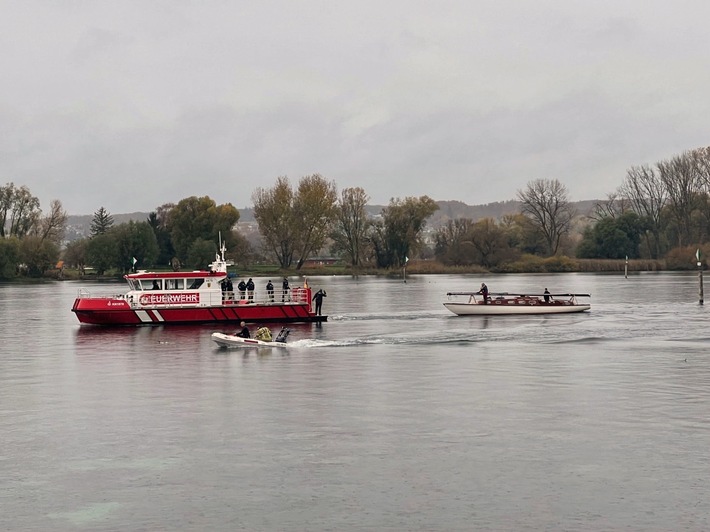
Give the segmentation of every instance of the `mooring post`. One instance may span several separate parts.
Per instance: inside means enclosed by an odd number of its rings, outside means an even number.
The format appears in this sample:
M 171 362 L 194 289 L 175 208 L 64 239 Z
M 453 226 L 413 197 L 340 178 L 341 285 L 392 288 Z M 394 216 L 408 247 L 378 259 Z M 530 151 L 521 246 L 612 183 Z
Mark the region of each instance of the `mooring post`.
M 702 305 L 704 304 L 703 275 L 702 263 L 700 259 L 700 253 L 699 248 L 696 252 L 696 257 L 698 270 L 699 288 L 699 304 Z
M 625 263 L 625 279 L 628 278 L 628 256 L 626 256 Z

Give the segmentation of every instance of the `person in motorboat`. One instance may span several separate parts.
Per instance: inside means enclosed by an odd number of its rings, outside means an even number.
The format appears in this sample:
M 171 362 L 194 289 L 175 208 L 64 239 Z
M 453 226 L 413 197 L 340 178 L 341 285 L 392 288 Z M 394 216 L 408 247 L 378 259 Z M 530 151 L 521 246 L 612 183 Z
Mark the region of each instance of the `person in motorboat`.
M 545 303 L 550 303 L 551 297 L 550 293 L 546 287 L 543 294 Z
M 255 335 L 255 339 L 262 341 L 270 342 L 273 340 L 271 332 L 268 327 L 263 326 L 263 327 L 258 328 Z
M 244 321 L 240 322 L 241 330 L 235 333 L 235 336 L 243 338 L 250 338 L 250 332 Z
M 483 297 L 484 304 L 488 304 L 488 292 L 489 294 L 488 288 L 485 283 L 481 283 L 481 287 L 477 294 L 481 294 Z

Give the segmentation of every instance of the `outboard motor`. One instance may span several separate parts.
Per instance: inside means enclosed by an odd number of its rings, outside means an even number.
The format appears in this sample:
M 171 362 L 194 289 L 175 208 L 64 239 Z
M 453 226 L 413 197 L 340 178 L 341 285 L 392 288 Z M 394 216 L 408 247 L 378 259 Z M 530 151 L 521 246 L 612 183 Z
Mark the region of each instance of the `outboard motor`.
M 281 329 L 281 330 L 278 334 L 275 340 L 274 339 L 275 342 L 286 343 L 286 340 L 291 330 L 285 327 Z

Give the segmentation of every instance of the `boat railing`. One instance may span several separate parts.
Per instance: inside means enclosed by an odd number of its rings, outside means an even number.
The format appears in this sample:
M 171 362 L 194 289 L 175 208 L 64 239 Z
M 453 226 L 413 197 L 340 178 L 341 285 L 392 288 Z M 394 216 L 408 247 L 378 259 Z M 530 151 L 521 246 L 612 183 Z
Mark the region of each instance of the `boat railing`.
M 289 304 L 305 304 L 309 303 L 309 292 L 307 288 L 295 287 L 289 290 L 275 289 L 272 291 L 244 291 L 242 292 L 238 290 L 222 292 L 223 303 L 228 304 Z
M 92 293 L 89 289 L 85 288 L 79 288 L 77 295 L 77 299 L 108 299 L 106 298 L 115 299 L 125 299 L 125 294 L 119 294 L 106 292 L 104 293 Z
M 591 294 L 587 293 L 528 293 L 506 292 L 489 292 L 489 297 L 497 296 L 516 297 L 543 297 L 546 295 L 556 297 L 591 297 Z M 447 296 L 451 297 L 456 296 L 462 296 L 481 295 L 480 292 L 474 292 L 447 292 Z
M 543 301 L 547 304 L 563 304 L 575 305 L 579 304 L 577 298 L 581 297 L 590 298 L 592 294 L 586 293 L 539 293 L 491 292 L 487 294 L 489 302 L 494 303 L 537 304 Z M 468 292 L 447 292 L 447 296 L 450 301 L 461 302 L 465 301 L 470 304 L 483 303 L 483 297 L 481 293 L 472 291 Z

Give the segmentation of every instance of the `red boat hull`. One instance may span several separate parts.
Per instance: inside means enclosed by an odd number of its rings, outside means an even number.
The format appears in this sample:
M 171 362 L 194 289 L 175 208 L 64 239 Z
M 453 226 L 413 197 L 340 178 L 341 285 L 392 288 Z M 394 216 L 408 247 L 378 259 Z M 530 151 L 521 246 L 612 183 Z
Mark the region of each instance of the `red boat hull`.
M 309 312 L 309 305 L 297 303 L 269 304 L 225 304 L 217 306 L 170 308 L 132 308 L 126 301 L 100 298 L 76 298 L 72 309 L 81 323 L 99 325 L 152 325 L 181 324 L 247 322 L 253 323 L 258 322 L 318 322 L 327 321 L 327 316 L 320 316 Z

